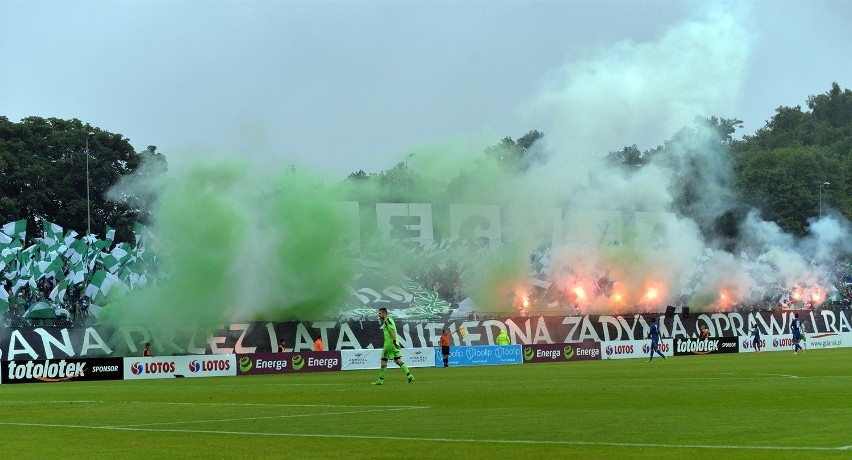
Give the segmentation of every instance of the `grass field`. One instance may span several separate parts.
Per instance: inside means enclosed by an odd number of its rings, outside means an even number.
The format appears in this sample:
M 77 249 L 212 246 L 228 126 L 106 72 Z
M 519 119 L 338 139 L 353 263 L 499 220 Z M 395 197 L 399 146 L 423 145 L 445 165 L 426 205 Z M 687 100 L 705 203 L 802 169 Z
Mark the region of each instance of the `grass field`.
M 554 458 L 852 458 L 852 349 L 814 350 L 797 356 L 787 352 L 676 357 L 664 361 L 622 360 L 484 367 L 413 369 L 417 380 L 408 385 L 399 369 L 388 369 L 385 386 L 372 386 L 378 371 L 363 371 L 247 377 L 9 385 L 0 386 L 2 448 L 5 458 L 312 458 L 442 458 L 479 459 Z

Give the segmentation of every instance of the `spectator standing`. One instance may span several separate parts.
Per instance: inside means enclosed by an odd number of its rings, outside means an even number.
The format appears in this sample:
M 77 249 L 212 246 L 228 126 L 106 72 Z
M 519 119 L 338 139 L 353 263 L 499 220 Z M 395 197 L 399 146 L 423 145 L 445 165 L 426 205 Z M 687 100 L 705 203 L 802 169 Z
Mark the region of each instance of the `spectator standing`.
M 510 345 L 511 341 L 507 334 L 506 330 L 505 329 L 501 329 L 496 339 L 496 344 L 499 345 Z

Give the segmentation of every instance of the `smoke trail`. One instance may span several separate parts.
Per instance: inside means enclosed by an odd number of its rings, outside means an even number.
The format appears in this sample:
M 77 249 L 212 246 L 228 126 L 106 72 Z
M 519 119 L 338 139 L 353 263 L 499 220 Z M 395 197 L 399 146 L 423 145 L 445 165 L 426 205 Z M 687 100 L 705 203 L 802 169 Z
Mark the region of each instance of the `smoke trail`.
M 330 308 L 345 292 L 345 287 L 352 277 L 352 265 L 344 260 L 345 248 L 339 237 L 345 233 L 333 197 L 322 187 L 317 178 L 288 173 L 275 178 L 251 169 L 245 163 L 233 161 L 193 164 L 176 173 L 170 181 L 154 181 L 160 188 L 151 232 L 160 237 L 156 250 L 162 260 L 166 275 L 156 286 L 131 292 L 108 307 L 107 320 L 120 324 L 145 324 L 154 329 L 168 329 L 175 326 L 212 328 L 235 317 L 242 319 L 316 317 Z
M 531 147 L 520 164 L 492 160 L 518 152 L 493 149 L 488 160 L 459 140 L 411 149 L 397 166 L 366 181 L 353 180 L 336 187 L 320 185 L 322 179 L 301 174 L 260 172 L 238 162 L 192 165 L 155 184 L 159 197 L 153 230 L 165 241 L 160 248 L 169 276 L 158 287 L 131 293 L 108 308 L 117 322 L 213 326 L 233 318 L 318 318 L 332 313 L 359 267 L 345 252 L 352 224 L 364 229 L 363 256 L 397 265 L 407 274 L 434 265 L 457 271 L 471 298 L 483 309 L 515 311 L 518 296 L 534 292 L 570 300 L 584 312 L 623 312 L 638 308 L 656 310 L 678 299 L 700 309 L 758 298 L 774 287 L 826 285 L 826 270 L 812 262 L 829 262 L 837 250 L 849 250 L 849 224 L 828 218 L 812 223 L 812 237 L 799 242 L 752 212 L 742 227 L 742 241 L 733 254 L 716 248 L 712 222 L 736 204 L 730 161 L 715 127 L 694 117 L 728 113 L 741 87 L 749 51 L 750 35 L 736 11 L 711 11 L 701 18 L 680 24 L 650 43 L 621 42 L 588 61 L 567 64 L 526 109 L 548 136 Z M 453 241 L 428 250 L 397 246 L 377 236 L 375 210 L 362 207 L 358 224 L 342 217 L 337 201 L 379 202 L 432 203 L 436 239 L 449 237 L 448 205 L 459 203 L 499 205 L 503 243 L 485 251 L 477 240 Z M 673 134 L 640 170 L 630 171 L 607 162 L 603 154 L 642 139 L 657 143 Z M 548 281 L 532 288 L 527 281 L 531 275 Z

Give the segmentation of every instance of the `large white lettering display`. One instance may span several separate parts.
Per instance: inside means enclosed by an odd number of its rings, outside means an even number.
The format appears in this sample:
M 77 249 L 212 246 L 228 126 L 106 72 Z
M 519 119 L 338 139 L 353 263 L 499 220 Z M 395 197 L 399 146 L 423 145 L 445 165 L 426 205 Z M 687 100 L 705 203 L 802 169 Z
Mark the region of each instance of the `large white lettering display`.
M 499 207 L 495 205 L 473 205 L 449 204 L 451 235 L 462 240 L 473 242 L 481 247 L 499 248 L 502 243 L 502 232 Z
M 361 239 L 360 230 L 359 203 L 352 201 L 346 201 L 344 202 L 338 202 L 334 203 L 335 208 L 334 210 L 341 220 L 343 224 L 340 228 L 340 240 L 352 254 L 360 253 Z
M 567 243 L 583 247 L 595 247 L 619 245 L 624 243 L 624 222 L 621 211 L 581 210 L 567 211 L 563 225 Z
M 661 248 L 667 246 L 672 234 L 675 230 L 677 222 L 675 213 L 657 212 L 635 212 L 636 243 L 637 247 L 646 247 Z
M 418 243 L 422 245 L 431 244 L 434 238 L 432 215 L 432 208 L 430 203 L 376 203 L 377 228 L 384 239 Z

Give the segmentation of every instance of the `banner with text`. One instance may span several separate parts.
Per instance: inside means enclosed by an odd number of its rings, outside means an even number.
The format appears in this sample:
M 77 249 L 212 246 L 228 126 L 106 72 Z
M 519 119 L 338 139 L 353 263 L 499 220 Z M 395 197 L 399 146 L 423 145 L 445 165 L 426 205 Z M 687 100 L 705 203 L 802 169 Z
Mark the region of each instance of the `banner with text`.
M 601 359 L 649 358 L 651 350 L 651 342 L 648 338 L 647 340 L 615 341 L 604 342 L 600 344 L 601 355 Z M 662 339 L 658 345 L 659 351 L 666 357 L 672 356 L 672 339 Z M 660 357 L 655 352 L 655 357 Z
M 69 359 L 49 360 L 3 361 L 2 365 L 2 383 L 40 383 L 70 381 L 122 380 L 123 376 L 123 362 L 121 358 L 101 358 L 99 359 Z
M 341 351 L 327 351 L 319 352 L 307 351 L 298 353 L 289 352 L 273 353 L 237 354 L 238 375 L 272 374 L 341 371 Z
M 675 339 L 674 356 L 693 355 L 700 355 L 722 353 L 739 353 L 739 337 L 712 337 L 703 339 Z
M 236 375 L 236 360 L 234 355 L 192 355 L 186 356 L 149 357 L 124 358 L 124 380 L 149 379 L 184 377 L 198 377 L 231 376 Z
M 601 360 L 601 352 L 599 344 L 595 342 L 583 342 L 571 344 L 539 344 L 523 346 L 523 363 L 561 362 L 587 360 Z
M 366 349 L 362 350 L 341 350 L 341 370 L 377 369 L 380 368 L 382 353 L 382 349 Z M 435 365 L 434 348 L 430 347 L 428 348 L 401 348 L 402 360 L 409 367 L 431 367 Z M 392 359 L 388 361 L 388 367 L 395 368 L 399 368 Z
M 449 362 L 449 366 L 472 366 L 487 365 L 510 364 L 522 364 L 522 354 L 521 345 L 504 345 L 502 346 L 462 346 L 450 348 Z M 443 366 L 443 358 L 440 347 L 434 348 L 434 361 L 436 366 Z
M 150 342 L 154 355 L 195 355 L 244 354 L 274 352 L 283 338 L 289 351 L 300 353 L 312 350 L 315 338 L 319 335 L 330 350 L 358 350 L 382 347 L 383 337 L 376 321 L 301 321 L 297 322 L 262 322 L 234 323 L 212 330 L 189 327 L 160 331 L 141 326 L 103 327 L 0 328 L 0 358 L 7 361 L 49 359 L 140 356 L 145 343 Z M 493 345 L 500 329 L 506 329 L 512 343 L 523 345 L 577 343 L 586 341 L 607 342 L 642 340 L 647 336 L 652 318 L 657 318 L 663 337 L 681 339 L 697 338 L 698 326 L 706 326 L 712 336 L 738 338 L 747 335 L 757 326 L 765 336 L 788 334 L 793 312 L 739 312 L 700 313 L 685 317 L 666 318 L 661 314 L 562 316 L 542 316 L 437 322 L 397 320 L 399 340 L 405 349 L 436 347 L 443 328 L 453 332 L 465 327 L 466 333 L 463 339 L 454 333 L 452 346 Z M 801 320 L 808 323 L 808 335 L 832 333 L 852 333 L 852 310 L 798 311 Z

